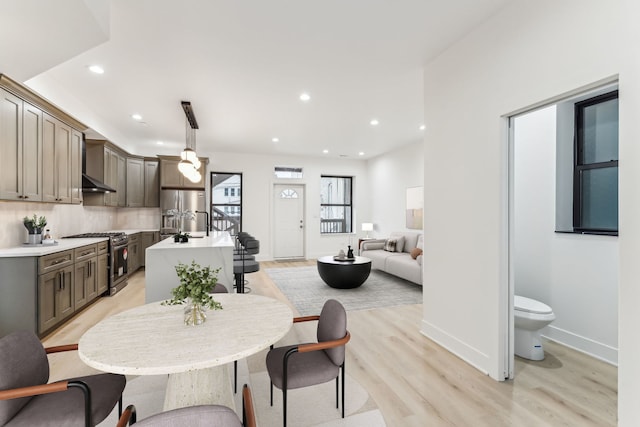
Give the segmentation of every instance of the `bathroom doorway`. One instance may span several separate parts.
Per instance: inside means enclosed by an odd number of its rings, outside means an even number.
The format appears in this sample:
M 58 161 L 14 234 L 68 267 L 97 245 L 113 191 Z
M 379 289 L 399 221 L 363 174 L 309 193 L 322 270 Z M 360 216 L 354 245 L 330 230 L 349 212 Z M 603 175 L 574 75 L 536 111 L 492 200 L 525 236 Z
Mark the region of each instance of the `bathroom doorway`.
M 617 90 L 617 81 L 606 84 L 579 91 L 512 115 L 508 118 L 509 122 L 509 300 L 512 306 L 514 294 L 536 299 L 550 306 L 556 315 L 556 320 L 542 330 L 543 337 L 617 366 L 618 306 L 618 237 L 613 234 L 576 232 L 573 227 L 574 197 L 574 136 L 576 103 Z M 512 344 L 510 360 L 514 360 Z

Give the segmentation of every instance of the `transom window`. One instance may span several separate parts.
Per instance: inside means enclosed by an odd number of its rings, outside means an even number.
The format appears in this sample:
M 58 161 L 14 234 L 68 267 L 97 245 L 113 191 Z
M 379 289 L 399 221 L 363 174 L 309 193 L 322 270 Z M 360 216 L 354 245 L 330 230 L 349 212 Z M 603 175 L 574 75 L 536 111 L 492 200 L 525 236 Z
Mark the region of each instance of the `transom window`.
M 321 176 L 320 201 L 321 199 L 320 217 L 321 234 L 338 233 L 352 233 L 352 177 L 330 176 Z

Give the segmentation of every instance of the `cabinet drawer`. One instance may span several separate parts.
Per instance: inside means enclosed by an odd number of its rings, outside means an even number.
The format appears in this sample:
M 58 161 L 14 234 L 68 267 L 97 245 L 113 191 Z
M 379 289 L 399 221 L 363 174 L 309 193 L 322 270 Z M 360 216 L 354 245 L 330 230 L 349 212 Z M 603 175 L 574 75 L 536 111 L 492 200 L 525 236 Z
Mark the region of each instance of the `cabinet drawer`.
M 108 252 L 108 241 L 103 241 L 105 242 L 99 242 L 97 245 L 97 250 L 99 255 L 104 254 Z
M 134 233 L 136 234 L 132 234 L 128 235 L 129 244 L 130 243 L 134 243 L 139 241 L 141 233 Z
M 73 250 L 68 250 L 44 256 L 39 258 L 39 274 L 43 274 L 56 269 L 67 266 L 72 264 L 74 259 L 73 256 Z
M 97 244 L 92 245 L 88 245 L 78 248 L 74 249 L 74 262 L 82 261 L 97 256 Z

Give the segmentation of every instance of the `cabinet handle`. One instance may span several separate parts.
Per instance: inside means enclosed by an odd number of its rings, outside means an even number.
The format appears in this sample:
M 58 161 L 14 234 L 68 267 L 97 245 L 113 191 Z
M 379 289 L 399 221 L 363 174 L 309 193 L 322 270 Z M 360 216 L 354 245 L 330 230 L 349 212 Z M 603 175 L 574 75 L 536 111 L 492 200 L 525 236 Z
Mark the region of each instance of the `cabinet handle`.
M 30 197 L 26 196 L 23 196 L 24 199 L 28 199 Z
M 61 272 L 62 284 L 62 288 L 64 291 L 65 287 L 65 276 L 64 272 Z
M 64 273 L 60 272 L 58 274 L 58 289 L 61 291 L 63 288 L 63 274 Z
M 52 266 L 59 264 L 66 261 L 66 259 L 62 258 L 63 259 L 59 259 L 51 263 Z

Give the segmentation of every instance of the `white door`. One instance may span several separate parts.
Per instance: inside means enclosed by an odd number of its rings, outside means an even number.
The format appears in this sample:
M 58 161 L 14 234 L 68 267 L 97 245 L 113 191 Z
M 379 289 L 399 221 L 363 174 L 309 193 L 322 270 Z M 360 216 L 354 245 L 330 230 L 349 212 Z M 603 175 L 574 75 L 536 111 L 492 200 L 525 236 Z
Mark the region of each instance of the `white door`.
M 274 258 L 304 258 L 304 232 L 305 228 L 304 207 L 304 185 L 290 185 L 274 184 Z

